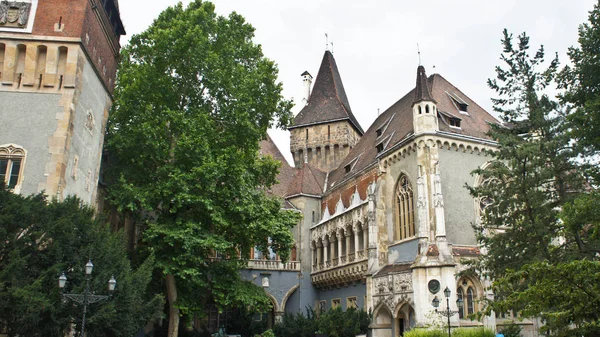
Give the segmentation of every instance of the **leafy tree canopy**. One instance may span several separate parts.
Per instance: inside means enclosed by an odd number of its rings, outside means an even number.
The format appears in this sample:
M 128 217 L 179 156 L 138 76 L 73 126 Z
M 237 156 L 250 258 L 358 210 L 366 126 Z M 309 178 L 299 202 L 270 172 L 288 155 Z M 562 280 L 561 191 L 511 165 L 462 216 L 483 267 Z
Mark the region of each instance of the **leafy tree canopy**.
M 176 334 L 180 308 L 189 311 L 200 310 L 209 299 L 219 306 L 242 305 L 263 310 L 270 304 L 262 289 L 241 280 L 238 270 L 254 245 L 266 250 L 268 245 L 286 260 L 294 238 L 289 229 L 300 220 L 297 213 L 282 210 L 281 201 L 267 193 L 276 180 L 279 162 L 259 154 L 259 141 L 265 138 L 267 129 L 273 122 L 279 126 L 288 125 L 291 103 L 281 97 L 282 86 L 277 81 L 277 66 L 264 57 L 260 46 L 252 43 L 254 28 L 235 12 L 224 18 L 215 13 L 213 3 L 192 1 L 186 9 L 180 4 L 165 10 L 146 31 L 132 38 L 129 45 L 122 50 L 122 61 L 115 93 L 116 102 L 108 124 L 107 147 L 113 159 L 110 169 L 112 180 L 109 190 L 111 200 L 120 210 L 139 215 L 146 214 L 147 227 L 143 234 L 143 240 L 156 256 L 156 263 L 164 275 L 170 304 L 170 337 Z
M 48 201 L 43 194 L 26 197 L 13 194 L 0 183 L 0 318 L 0 331 L 5 330 L 8 336 L 59 336 L 69 329 L 72 322 L 76 323 L 76 328 L 79 332 L 82 308 L 62 300 L 58 286 L 58 278 L 64 271 L 68 279 L 65 291 L 71 293 L 82 293 L 85 286 L 85 273 L 83 269 L 89 258 L 93 259 L 94 267 L 91 288 L 98 294 L 108 294 L 108 281 L 113 274 L 117 281 L 117 288 L 111 299 L 104 303 L 89 305 L 86 323 L 86 336 L 132 336 L 143 327 L 157 312 L 163 299 L 159 296 L 148 299 L 147 289 L 151 279 L 152 259 L 148 259 L 136 269 L 132 268 L 127 257 L 122 233 L 112 233 L 104 223 L 94 218 L 94 211 L 76 198 L 67 198 L 64 202 Z

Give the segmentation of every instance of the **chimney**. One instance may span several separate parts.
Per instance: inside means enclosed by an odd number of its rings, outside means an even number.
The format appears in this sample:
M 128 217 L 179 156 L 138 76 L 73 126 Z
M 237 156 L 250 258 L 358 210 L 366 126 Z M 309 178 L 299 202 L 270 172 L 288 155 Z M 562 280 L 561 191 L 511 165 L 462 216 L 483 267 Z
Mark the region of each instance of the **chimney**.
M 308 105 L 308 101 L 310 97 L 311 91 L 312 80 L 313 78 L 308 71 L 305 71 L 305 72 L 301 74 L 304 86 L 304 91 L 302 100 L 303 106 Z

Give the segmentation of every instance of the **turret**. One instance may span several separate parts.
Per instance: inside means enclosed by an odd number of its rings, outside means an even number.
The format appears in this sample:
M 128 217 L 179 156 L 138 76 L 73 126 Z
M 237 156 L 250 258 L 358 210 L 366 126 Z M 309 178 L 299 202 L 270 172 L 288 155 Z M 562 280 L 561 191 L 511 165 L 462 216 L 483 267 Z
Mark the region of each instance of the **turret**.
M 415 93 L 415 99 L 412 106 L 413 112 L 413 119 L 414 133 L 419 134 L 423 133 L 434 132 L 439 129 L 437 114 L 436 102 L 432 97 L 427 81 L 427 77 L 423 66 L 419 66 L 417 70 L 417 75 Z
M 316 78 L 314 86 L 311 91 L 312 76 L 306 71 L 302 75 L 307 100 L 289 128 L 290 134 L 290 149 L 293 155 L 295 166 L 300 168 L 304 162 L 328 173 L 337 168 L 364 133 L 351 110 L 334 57 L 330 51 L 326 51 Z

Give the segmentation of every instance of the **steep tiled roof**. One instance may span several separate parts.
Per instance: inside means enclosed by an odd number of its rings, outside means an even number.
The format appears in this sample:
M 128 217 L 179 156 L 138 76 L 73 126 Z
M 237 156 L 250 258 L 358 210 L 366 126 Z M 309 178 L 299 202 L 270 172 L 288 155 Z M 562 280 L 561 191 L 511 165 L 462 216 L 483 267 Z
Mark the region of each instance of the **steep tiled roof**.
M 284 197 L 290 185 L 293 180 L 294 173 L 294 169 L 291 167 L 269 135 L 267 135 L 267 138 L 260 143 L 260 147 L 262 155 L 269 155 L 276 160 L 281 162 L 281 165 L 279 173 L 277 177 L 278 183 L 271 188 L 271 192 L 276 195 L 280 197 Z
M 400 273 L 410 271 L 411 263 L 402 263 L 398 264 L 390 264 L 385 266 L 377 272 L 374 276 L 380 277 L 381 276 L 387 276 L 385 275 Z
M 342 82 L 335 60 L 331 52 L 326 50 L 323 58 L 313 89 L 307 104 L 299 113 L 295 118 L 293 125 L 288 128 L 291 129 L 308 125 L 324 123 L 340 120 L 348 120 L 361 136 L 364 132 L 352 112 Z
M 326 177 L 326 173 L 305 163 L 301 168 L 296 169 L 292 180 L 285 196 L 289 197 L 302 194 L 313 195 L 322 195 Z
M 366 167 L 376 163 L 378 153 L 375 147 L 384 140 L 384 152 L 405 140 L 413 134 L 413 119 L 412 106 L 417 96 L 416 88 L 406 94 L 379 116 L 336 170 L 331 172 L 328 179 L 328 186 L 332 187 L 346 178 L 352 176 Z M 490 129 L 490 123 L 499 123 L 495 118 L 439 74 L 434 74 L 428 78 L 427 85 L 430 90 L 432 100 L 437 101 L 437 110 L 442 113 L 446 113 L 455 116 L 460 116 L 460 128 L 451 127 L 438 117 L 440 131 L 458 135 L 473 137 L 485 140 L 491 140 L 487 134 Z M 468 107 L 468 113 L 461 113 L 455 101 L 451 95 L 463 101 Z M 349 174 L 345 172 L 344 167 L 355 159 L 357 160 Z M 377 129 L 381 129 L 381 135 L 377 136 Z M 425 95 L 422 91 L 420 95 Z

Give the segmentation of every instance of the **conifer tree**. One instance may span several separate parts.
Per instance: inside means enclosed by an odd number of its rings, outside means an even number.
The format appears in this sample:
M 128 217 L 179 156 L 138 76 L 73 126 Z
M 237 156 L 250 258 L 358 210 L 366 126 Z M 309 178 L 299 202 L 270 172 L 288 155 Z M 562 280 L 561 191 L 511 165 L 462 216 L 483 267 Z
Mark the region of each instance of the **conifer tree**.
M 484 183 L 470 188 L 472 195 L 488 206 L 483 211 L 479 237 L 484 253 L 482 259 L 473 265 L 479 272 L 493 280 L 495 299 L 487 309 L 502 312 L 512 311 L 526 317 L 541 317 L 545 324 L 541 331 L 552 331 L 558 335 L 579 335 L 598 332 L 598 313 L 588 308 L 600 306 L 599 268 L 597 258 L 597 239 L 580 220 L 574 207 L 587 196 L 586 184 L 579 160 L 580 153 L 571 140 L 571 130 L 567 118 L 567 109 L 549 94 L 557 87 L 558 58 L 545 62 L 543 46 L 530 56 L 529 37 L 523 33 L 515 38 L 505 30 L 503 38 L 502 66 L 496 67 L 497 78 L 487 82 L 498 95 L 493 101 L 495 110 L 501 117 L 503 124 L 493 126 L 490 135 L 499 143 L 490 166 L 475 171 Z
M 81 327 L 82 308 L 62 299 L 58 285 L 58 277 L 64 272 L 68 279 L 64 292 L 70 293 L 82 293 L 86 284 L 84 267 L 90 257 L 95 265 L 90 288 L 98 294 L 108 295 L 108 281 L 113 274 L 117 281 L 116 290 L 107 302 L 88 305 L 85 330 L 86 336 L 132 336 L 144 327 L 148 321 L 160 315 L 162 296 L 152 295 L 149 289 L 153 265 L 151 258 L 144 261 L 137 268 L 133 268 L 128 258 L 121 232 L 111 232 L 108 225 L 94 216 L 94 210 L 79 199 L 70 197 L 60 202 L 56 200 L 48 201 L 43 194 L 24 197 L 7 189 L 0 182 L 0 333 L 5 333 L 9 336 L 30 336 L 35 337 L 62 336 L 74 326 L 77 332 Z

